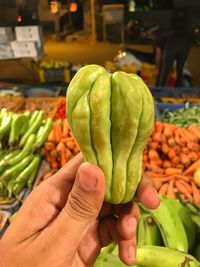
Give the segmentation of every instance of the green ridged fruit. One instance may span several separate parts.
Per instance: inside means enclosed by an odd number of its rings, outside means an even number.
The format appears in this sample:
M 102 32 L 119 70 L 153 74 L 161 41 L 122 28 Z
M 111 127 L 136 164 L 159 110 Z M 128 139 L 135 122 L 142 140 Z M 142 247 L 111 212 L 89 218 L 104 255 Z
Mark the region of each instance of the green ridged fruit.
M 113 74 L 108 73 L 103 67 L 96 65 L 89 65 L 79 70 L 72 80 L 67 91 L 67 116 L 70 127 L 76 140 L 79 145 L 85 159 L 83 160 L 96 164 L 103 170 L 106 181 L 106 187 L 105 200 L 113 204 L 126 203 L 132 200 L 142 175 L 142 154 L 152 130 L 154 122 L 154 105 L 152 96 L 149 90 L 142 80 L 136 75 L 129 75 L 123 72 L 117 72 Z

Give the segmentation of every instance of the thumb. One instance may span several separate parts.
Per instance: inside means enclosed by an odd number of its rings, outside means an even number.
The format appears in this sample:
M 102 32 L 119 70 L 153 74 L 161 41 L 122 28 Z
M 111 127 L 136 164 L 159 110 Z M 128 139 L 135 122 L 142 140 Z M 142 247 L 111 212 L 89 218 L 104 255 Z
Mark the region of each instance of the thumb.
M 105 178 L 103 173 L 100 168 L 93 164 L 87 163 L 83 163 L 79 168 L 76 177 L 72 190 L 69 195 L 67 202 L 65 206 L 57 218 L 56 223 L 56 227 L 57 231 L 56 236 L 57 242 L 59 236 L 63 242 L 63 237 L 67 243 L 71 244 L 71 248 L 76 249 L 85 234 L 88 230 L 90 226 L 97 217 L 101 208 L 103 202 L 105 190 Z

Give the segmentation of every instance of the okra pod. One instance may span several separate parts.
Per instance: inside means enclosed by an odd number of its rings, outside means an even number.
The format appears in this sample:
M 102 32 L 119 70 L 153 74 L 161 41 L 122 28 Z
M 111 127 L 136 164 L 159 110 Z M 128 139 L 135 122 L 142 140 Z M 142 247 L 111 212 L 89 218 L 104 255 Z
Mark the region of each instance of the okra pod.
M 39 110 L 37 110 L 33 112 L 30 118 L 28 126 L 31 127 L 39 113 Z
M 16 177 L 29 163 L 32 160 L 33 156 L 34 155 L 28 155 L 28 156 L 21 160 L 20 162 L 13 166 L 7 169 L 1 174 L 0 179 L 0 180 L 4 180 L 8 181 Z
M 9 190 L 11 190 L 10 194 L 15 195 L 19 194 L 26 185 L 29 177 L 31 173 L 35 171 L 36 168 L 37 170 L 41 161 L 41 156 L 38 154 L 36 154 L 33 159 L 30 163 L 20 174 L 14 181 L 15 182 L 10 183 L 10 187 Z
M 46 121 L 46 122 L 43 128 L 43 132 L 42 130 L 39 136 L 39 133 L 38 136 L 36 140 L 36 142 L 33 147 L 33 151 L 34 150 L 41 147 L 45 142 L 46 141 L 51 130 L 53 126 L 53 120 L 50 118 L 49 117 Z
M 32 149 L 32 147 L 34 143 L 36 138 L 35 134 L 31 134 L 28 139 L 20 153 L 14 157 L 9 160 L 5 162 L 5 165 L 13 165 L 20 161 L 30 153 Z
M 14 114 L 13 116 L 13 120 L 12 120 L 10 132 L 9 139 L 9 145 L 12 146 L 17 141 L 18 141 L 20 134 L 27 128 L 28 124 L 28 120 L 29 120 L 28 116 L 27 116 L 23 114 Z
M 43 120 L 44 114 L 44 112 L 43 111 L 39 111 L 39 112 L 36 118 L 35 119 L 35 120 L 27 131 L 21 139 L 20 142 L 20 146 L 23 146 L 26 142 L 31 134 L 36 133 L 39 128 L 41 125 Z
M 5 113 L 2 119 L 0 127 L 0 136 L 2 136 L 10 129 L 12 118 L 12 114 L 10 112 L 6 112 L 8 113 Z

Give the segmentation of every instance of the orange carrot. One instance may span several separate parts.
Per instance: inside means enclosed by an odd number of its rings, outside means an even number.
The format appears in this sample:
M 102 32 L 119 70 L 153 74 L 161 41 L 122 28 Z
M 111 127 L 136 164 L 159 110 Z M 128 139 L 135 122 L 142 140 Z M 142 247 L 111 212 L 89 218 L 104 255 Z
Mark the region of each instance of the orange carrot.
M 55 141 L 60 142 L 62 139 L 62 132 L 61 127 L 58 122 L 57 119 L 54 123 L 54 127 L 55 137 Z
M 192 151 L 189 153 L 190 160 L 193 162 L 198 160 L 198 154 L 196 152 Z
M 185 180 L 177 180 L 184 186 L 185 186 L 186 189 L 187 187 L 188 192 L 192 194 L 193 192 L 192 193 L 192 188 L 190 184 L 189 183 L 184 181 Z
M 163 143 L 161 147 L 162 152 L 165 154 L 167 154 L 169 149 L 168 145 L 165 143 Z
M 185 170 L 184 175 L 188 175 L 193 173 L 199 166 L 200 168 L 200 159 L 199 159 L 196 161 Z
M 191 140 L 186 136 L 183 128 L 178 128 L 177 130 L 183 140 L 187 143 L 189 143 Z
M 47 151 L 51 151 L 55 149 L 55 144 L 52 142 L 46 142 L 45 147 L 45 148 Z
M 160 173 L 160 174 L 164 173 L 164 170 L 156 165 L 154 164 L 150 164 L 148 167 L 149 170 L 156 173 Z
M 67 163 L 66 152 L 64 149 L 62 152 L 61 150 L 61 165 L 62 167 Z
M 178 156 L 176 156 L 171 159 L 171 160 L 175 165 L 176 167 L 177 163 L 178 165 L 180 161 Z
M 154 132 L 151 137 L 153 141 L 157 142 L 158 144 L 161 140 L 162 136 L 160 132 Z
M 64 142 L 61 140 L 57 146 L 56 149 L 58 152 L 65 151 L 66 148 Z
M 65 137 L 67 137 L 69 132 L 69 126 L 67 120 L 68 119 L 64 119 L 63 124 L 62 136 Z
M 174 191 L 174 180 L 170 180 L 168 186 L 166 194 L 168 197 L 173 198 L 175 199 L 176 197 Z
M 164 195 L 166 195 L 168 187 L 168 183 L 164 183 L 159 190 L 159 194 Z
M 200 191 L 199 190 L 193 181 L 191 183 L 192 186 L 193 198 L 194 205 L 195 204 L 199 206 L 200 204 Z
M 73 148 L 73 152 L 75 155 L 79 153 L 80 151 L 79 146 L 78 148 L 77 146 Z
M 158 180 L 154 179 L 154 185 L 157 191 L 158 190 L 161 188 L 162 184 L 161 180 L 156 179 Z
M 158 142 L 152 141 L 151 141 L 149 145 L 151 147 L 149 148 L 156 149 L 160 146 L 159 145 Z
M 184 166 L 188 167 L 190 164 L 190 160 L 189 156 L 183 153 L 182 153 L 179 155 L 180 161 Z
M 162 133 L 162 132 L 164 128 L 164 126 L 162 122 L 158 121 L 155 123 L 155 132 L 157 132 Z
M 174 147 L 175 143 L 175 139 L 172 137 L 168 139 L 168 143 L 169 147 Z
M 143 154 L 143 162 L 147 162 L 148 160 L 148 158 L 146 154 Z
M 163 134 L 168 138 L 172 137 L 173 135 L 173 128 L 171 124 L 169 124 L 165 123 L 164 125 L 164 129 Z
M 192 133 L 186 129 L 182 129 L 186 136 L 190 141 L 194 142 L 198 141 L 198 137 L 197 139 L 196 136 Z
M 200 145 L 196 143 L 192 142 L 188 143 L 187 142 L 187 147 L 191 150 L 197 152 L 199 152 L 200 150 Z
M 175 177 L 177 179 L 182 180 L 188 182 L 192 181 L 191 180 L 191 177 L 180 174 L 176 174 Z
M 167 175 L 180 174 L 182 171 L 180 169 L 174 168 L 169 168 L 165 169 L 165 174 Z
M 183 147 L 182 149 L 182 153 L 186 154 L 186 155 L 190 153 L 189 149 L 187 147 Z
M 195 124 L 191 124 L 193 125 L 190 125 L 188 129 L 192 132 L 193 132 L 194 136 L 195 134 L 200 140 L 200 130 Z
M 178 191 L 184 195 L 186 195 L 184 196 L 188 199 L 191 199 L 192 201 L 192 194 L 191 196 L 190 192 L 188 192 L 187 188 L 178 181 L 175 181 L 175 185 Z
M 173 148 L 177 156 L 178 155 L 181 153 L 181 148 L 177 145 L 176 144 Z
M 66 154 L 66 159 L 69 160 L 73 157 L 72 153 L 71 152 L 67 147 L 66 149 L 66 153 L 65 156 Z
M 76 147 L 74 146 L 76 146 L 74 141 L 68 141 L 66 144 L 69 149 L 72 149 Z
M 170 161 L 166 160 L 164 161 L 163 162 L 163 167 L 166 168 L 170 168 L 171 166 L 171 165 Z
M 175 131 L 175 136 L 174 137 L 175 141 L 177 144 L 178 145 L 181 143 L 180 136 L 178 132 L 179 131 Z
M 175 157 L 176 155 L 175 151 L 171 148 L 169 148 L 168 153 L 168 157 L 171 159 Z
M 159 155 L 157 151 L 152 149 L 149 149 L 148 156 L 149 159 L 151 160 L 155 160 L 159 159 Z
M 52 129 L 48 136 L 48 141 L 53 142 L 55 141 L 55 132 L 53 127 Z

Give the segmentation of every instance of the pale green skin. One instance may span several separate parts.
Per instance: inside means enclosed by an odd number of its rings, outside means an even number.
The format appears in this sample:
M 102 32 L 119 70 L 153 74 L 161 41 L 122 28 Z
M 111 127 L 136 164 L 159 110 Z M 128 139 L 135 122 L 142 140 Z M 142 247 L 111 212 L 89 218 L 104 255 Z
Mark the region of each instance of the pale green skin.
M 165 247 L 153 246 L 144 246 L 142 247 L 138 247 L 137 249 L 136 264 L 140 267 L 199 267 L 200 263 L 192 256 L 181 252 L 176 250 L 170 249 Z
M 67 117 L 74 136 L 81 149 L 85 160 L 100 166 L 105 175 L 106 181 L 106 187 L 105 200 L 113 204 L 126 203 L 132 200 L 142 175 L 142 153 L 153 127 L 154 117 L 154 107 L 152 97 L 143 81 L 137 76 L 129 76 L 123 72 L 117 72 L 112 75 L 106 72 L 105 68 L 95 65 L 91 65 L 81 69 L 75 76 L 69 86 L 67 93 Z
M 160 230 L 165 246 L 169 248 L 181 251 L 187 253 L 188 251 L 188 243 L 186 233 L 183 225 L 180 219 L 177 215 L 173 206 L 168 205 L 168 203 L 161 201 L 159 206 L 157 209 L 153 210 L 149 210 L 150 214 L 151 214 Z
M 152 216 L 146 213 L 143 213 L 140 218 L 137 231 L 137 245 L 140 246 L 148 245 L 149 246 L 158 246 L 162 244 L 162 239 L 160 231 L 157 225 L 153 219 Z

